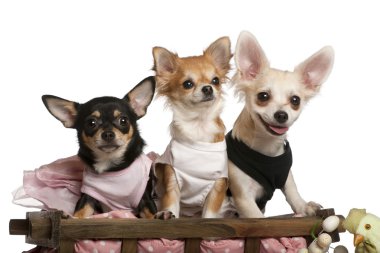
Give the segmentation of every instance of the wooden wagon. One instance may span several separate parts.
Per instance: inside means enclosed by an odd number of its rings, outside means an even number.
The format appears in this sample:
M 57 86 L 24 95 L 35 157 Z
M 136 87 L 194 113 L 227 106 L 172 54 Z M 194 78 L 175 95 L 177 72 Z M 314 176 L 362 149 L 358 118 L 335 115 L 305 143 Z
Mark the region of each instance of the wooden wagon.
M 11 219 L 9 225 L 9 231 L 11 235 L 25 235 L 27 243 L 54 248 L 58 248 L 60 253 L 74 252 L 74 244 L 77 239 L 118 239 L 122 241 L 122 253 L 137 253 L 137 241 L 141 239 L 156 238 L 185 239 L 185 253 L 199 253 L 201 239 L 213 237 L 222 238 L 245 238 L 245 252 L 259 252 L 261 238 L 274 237 L 288 237 L 299 236 L 306 237 L 310 243 L 312 241 L 311 232 L 314 228 L 316 233 L 320 232 L 323 220 L 329 216 L 335 214 L 333 209 L 323 209 L 314 217 L 305 217 L 295 218 L 288 215 L 259 219 L 238 218 L 234 219 L 216 219 L 184 218 L 168 220 L 126 219 L 75 219 L 63 217 L 61 211 L 28 212 L 25 219 Z M 339 215 L 340 224 L 336 231 L 330 234 L 335 242 L 340 240 L 339 233 L 346 231 L 342 226 L 343 216 Z

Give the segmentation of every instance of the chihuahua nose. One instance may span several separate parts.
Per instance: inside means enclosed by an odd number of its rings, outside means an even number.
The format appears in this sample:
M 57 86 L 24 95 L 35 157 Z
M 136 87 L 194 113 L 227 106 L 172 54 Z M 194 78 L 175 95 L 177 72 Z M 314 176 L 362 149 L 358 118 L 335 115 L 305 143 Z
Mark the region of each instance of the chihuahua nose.
M 208 96 L 213 94 L 213 88 L 209 85 L 202 87 L 202 92 L 206 95 Z
M 277 122 L 281 123 L 285 123 L 288 119 L 288 114 L 284 111 L 278 111 L 274 114 L 274 118 L 278 121 Z
M 106 141 L 112 141 L 115 137 L 115 135 L 113 131 L 104 131 L 101 135 L 102 139 Z

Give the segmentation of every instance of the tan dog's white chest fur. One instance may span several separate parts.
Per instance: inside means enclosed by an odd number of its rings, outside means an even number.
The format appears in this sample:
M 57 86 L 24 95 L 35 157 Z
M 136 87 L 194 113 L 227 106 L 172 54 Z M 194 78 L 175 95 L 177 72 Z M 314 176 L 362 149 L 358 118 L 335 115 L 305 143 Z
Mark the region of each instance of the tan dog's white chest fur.
M 173 121 L 170 126 L 171 134 L 172 138 L 179 140 L 186 141 L 191 141 L 214 142 L 215 135 L 220 134 L 220 127 L 214 119 L 218 117 L 222 110 L 224 100 L 220 99 L 215 102 L 215 106 L 211 107 L 199 108 L 195 108 L 191 111 L 187 111 L 179 110 L 175 107 L 173 107 Z
M 235 59 L 237 70 L 232 80 L 237 92 L 244 100 L 245 104 L 232 129 L 232 138 L 240 141 L 250 148 L 268 157 L 278 157 L 284 153 L 284 144 L 286 140 L 286 132 L 298 118 L 306 103 L 319 91 L 320 87 L 329 75 L 333 65 L 334 54 L 332 47 L 325 47 L 295 67 L 294 71 L 283 71 L 271 68 L 263 50 L 253 35 L 248 32 L 241 32 L 236 46 Z M 258 181 L 250 177 L 233 163 L 230 158 L 229 165 L 229 172 L 230 188 L 240 217 L 264 217 L 264 210 L 260 210 L 255 201 L 264 196 L 265 190 Z M 290 170 L 285 183 L 281 189 L 293 211 L 298 214 L 307 215 L 313 215 L 322 206 L 313 202 L 307 202 L 299 195 L 291 170 Z

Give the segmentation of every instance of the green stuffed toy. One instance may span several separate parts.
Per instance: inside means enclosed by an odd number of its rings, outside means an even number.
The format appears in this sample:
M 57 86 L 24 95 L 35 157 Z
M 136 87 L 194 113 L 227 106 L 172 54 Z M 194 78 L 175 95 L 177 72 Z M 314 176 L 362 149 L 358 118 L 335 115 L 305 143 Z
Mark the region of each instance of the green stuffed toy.
M 366 209 L 351 209 L 347 217 L 343 222 L 343 227 L 348 231 L 354 235 L 355 253 L 380 253 L 380 218 L 370 213 L 366 213 Z

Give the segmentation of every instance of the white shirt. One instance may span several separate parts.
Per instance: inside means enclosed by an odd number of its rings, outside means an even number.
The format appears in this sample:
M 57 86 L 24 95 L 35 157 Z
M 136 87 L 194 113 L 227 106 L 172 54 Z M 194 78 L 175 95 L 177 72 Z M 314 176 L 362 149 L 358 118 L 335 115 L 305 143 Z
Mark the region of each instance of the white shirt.
M 192 216 L 196 213 L 201 212 L 206 198 L 213 186 L 216 180 L 220 178 L 228 178 L 228 161 L 225 141 L 214 143 L 197 142 L 189 143 L 181 143 L 175 140 L 172 140 L 167 147 L 167 148 L 163 155 L 156 160 L 155 163 L 160 163 L 169 164 L 173 166 L 181 194 L 180 205 L 180 209 L 181 215 Z M 158 195 L 162 197 L 162 189 L 157 189 Z

